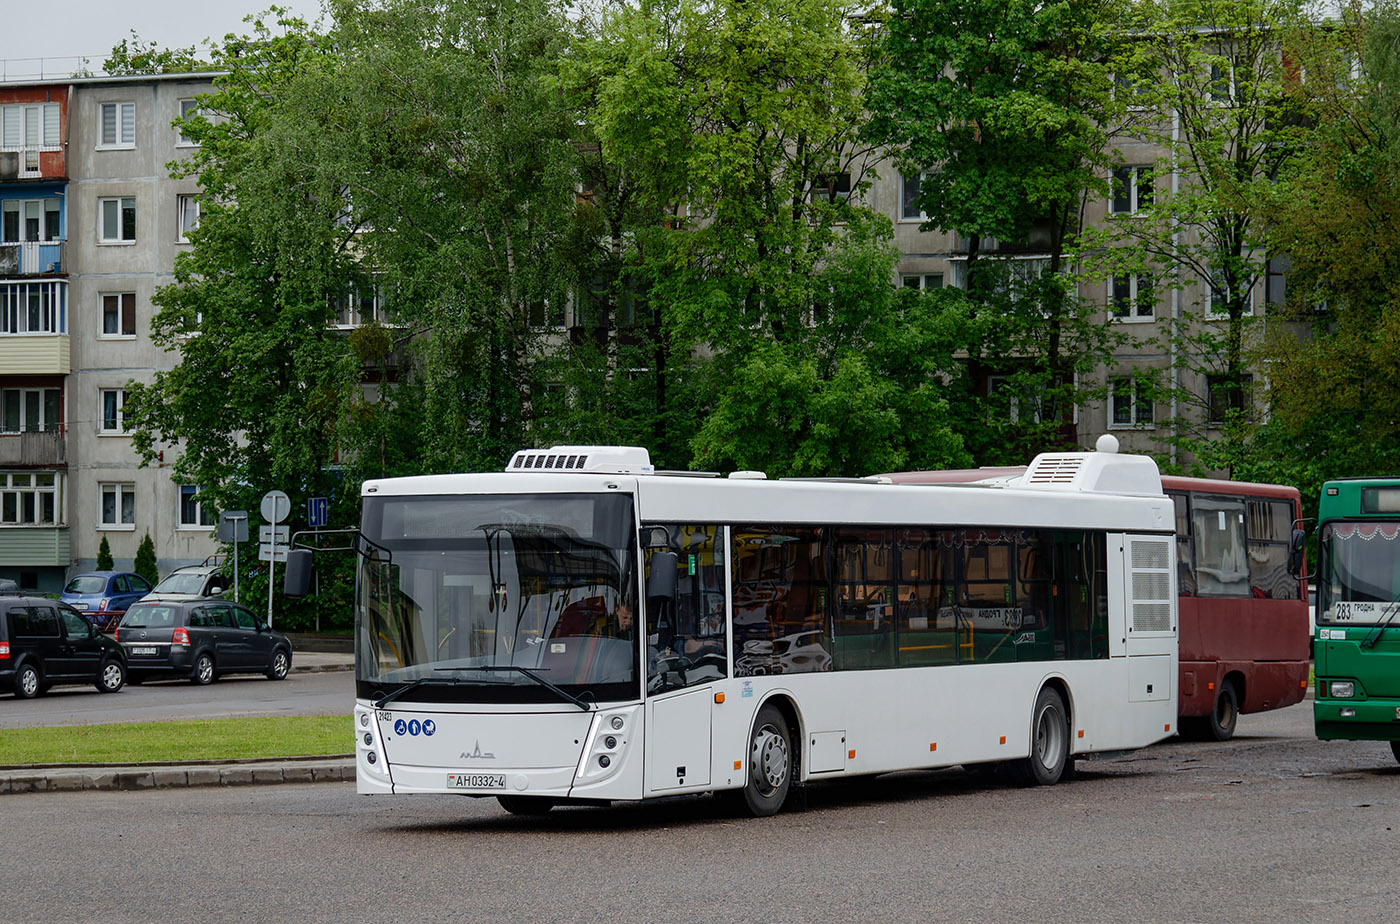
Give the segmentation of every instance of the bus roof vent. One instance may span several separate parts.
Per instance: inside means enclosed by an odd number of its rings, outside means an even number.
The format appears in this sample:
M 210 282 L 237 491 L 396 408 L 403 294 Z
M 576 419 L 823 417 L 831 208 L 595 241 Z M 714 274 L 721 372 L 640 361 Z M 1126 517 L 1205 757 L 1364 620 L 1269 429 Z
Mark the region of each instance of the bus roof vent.
M 1045 453 L 1037 456 L 1020 480 L 1010 482 L 1014 486 L 1059 490 L 1085 491 L 1146 496 L 1162 496 L 1160 474 L 1154 460 L 1146 456 L 1118 453 L 1116 438 L 1100 438 L 1095 453 Z
M 647 449 L 638 447 L 600 446 L 556 446 L 548 449 L 528 449 L 517 452 L 506 467 L 505 472 L 550 472 L 628 474 L 654 474 Z

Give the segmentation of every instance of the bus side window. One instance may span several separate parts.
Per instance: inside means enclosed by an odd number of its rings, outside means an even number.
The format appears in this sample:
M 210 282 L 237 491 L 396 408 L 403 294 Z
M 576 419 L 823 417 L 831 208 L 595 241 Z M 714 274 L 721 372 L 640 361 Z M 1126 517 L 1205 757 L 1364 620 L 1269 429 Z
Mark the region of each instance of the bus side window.
M 1196 572 L 1194 567 L 1188 494 L 1171 493 L 1175 511 L 1175 520 L 1177 556 L 1178 596 L 1196 596 L 1198 592 Z
M 728 668 L 723 597 L 725 581 L 723 554 L 717 542 L 721 527 L 713 525 L 644 526 L 646 568 L 648 644 L 654 648 L 647 659 L 657 681 L 650 685 L 652 690 L 686 687 L 728 676 Z M 663 574 L 654 573 L 653 568 L 666 568 Z
M 1288 564 L 1293 518 L 1292 504 L 1287 501 L 1261 498 L 1250 498 L 1246 500 L 1247 511 L 1248 543 L 1251 592 L 1256 597 L 1271 599 L 1299 599 L 1299 581 L 1289 571 Z

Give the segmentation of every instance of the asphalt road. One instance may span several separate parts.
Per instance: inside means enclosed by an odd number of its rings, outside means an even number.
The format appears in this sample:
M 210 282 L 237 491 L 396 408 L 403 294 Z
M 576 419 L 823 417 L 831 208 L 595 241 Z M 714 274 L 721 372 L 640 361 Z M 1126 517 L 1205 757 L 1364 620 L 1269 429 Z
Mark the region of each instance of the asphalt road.
M 813 788 L 808 811 L 755 820 L 722 815 L 713 800 L 690 798 L 653 804 L 561 809 L 536 820 L 508 816 L 491 801 L 451 797 L 360 797 L 348 783 L 131 792 L 38 793 L 0 797 L 0 869 L 4 870 L 0 917 L 9 922 L 286 921 L 767 922 L 1040 921 L 1061 922 L 1393 922 L 1397 917 L 1395 866 L 1400 854 L 1400 769 L 1383 743 L 1319 742 L 1312 737 L 1310 703 L 1279 712 L 1241 718 L 1238 738 L 1225 744 L 1171 741 L 1117 760 L 1086 763 L 1075 780 L 1039 790 L 1004 786 L 957 770 L 896 775 Z
M 290 674 L 283 681 L 270 681 L 259 675 L 237 675 L 221 678 L 206 686 L 197 686 L 186 680 L 171 680 L 126 686 L 115 694 L 98 694 L 93 687 L 55 687 L 43 696 L 24 701 L 10 695 L 0 696 L 0 728 L 64 725 L 76 725 L 273 715 L 350 715 L 353 709 L 354 687 L 353 671 L 341 671 Z M 3 902 L 0 902 L 0 920 L 4 920 Z

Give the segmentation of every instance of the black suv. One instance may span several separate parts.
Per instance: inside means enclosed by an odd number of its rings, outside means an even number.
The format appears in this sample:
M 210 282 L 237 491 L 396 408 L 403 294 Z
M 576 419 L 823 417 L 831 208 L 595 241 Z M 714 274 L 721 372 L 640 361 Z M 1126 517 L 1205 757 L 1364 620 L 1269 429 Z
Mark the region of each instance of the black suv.
M 184 676 L 198 684 L 208 684 L 224 673 L 262 673 L 274 681 L 285 678 L 291 666 L 292 647 L 288 638 L 275 632 L 253 612 L 233 602 L 218 599 L 184 600 L 154 600 L 147 598 L 129 606 L 117 630 L 117 639 L 126 654 L 132 684 L 163 676 Z
M 117 692 L 125 684 L 127 675 L 126 661 L 120 646 L 97 631 L 86 618 L 70 607 L 48 598 L 4 595 L 0 597 L 0 689 L 9 688 L 20 698 L 31 698 L 55 685 L 92 684 L 101 692 Z

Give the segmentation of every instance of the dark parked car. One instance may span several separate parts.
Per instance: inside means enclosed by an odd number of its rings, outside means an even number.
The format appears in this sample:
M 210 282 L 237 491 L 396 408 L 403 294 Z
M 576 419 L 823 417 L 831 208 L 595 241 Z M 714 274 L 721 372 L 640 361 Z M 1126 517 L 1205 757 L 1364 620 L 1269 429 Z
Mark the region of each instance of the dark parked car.
M 152 591 L 152 586 L 145 578 L 135 573 L 108 571 L 97 571 L 77 575 L 69 581 L 59 599 L 85 615 L 95 625 L 101 630 L 115 629 L 119 616 L 131 605 Z
M 158 582 L 151 592 L 151 597 L 169 600 L 191 600 L 222 595 L 232 583 L 223 573 L 217 565 L 196 565 L 182 567 L 177 569 Z
M 224 673 L 263 673 L 271 680 L 282 680 L 291 666 L 292 646 L 286 636 L 273 632 L 259 616 L 238 604 L 216 598 L 188 601 L 147 598 L 131 606 L 122 618 L 116 637 L 125 653 L 132 683 L 163 677 L 187 677 L 196 684 L 208 684 Z
M 127 668 L 122 650 L 115 642 L 99 633 L 82 614 L 65 605 L 48 598 L 0 595 L 0 688 L 12 689 L 18 698 L 31 698 L 56 685 L 93 684 L 100 692 L 117 692 L 126 682 Z

